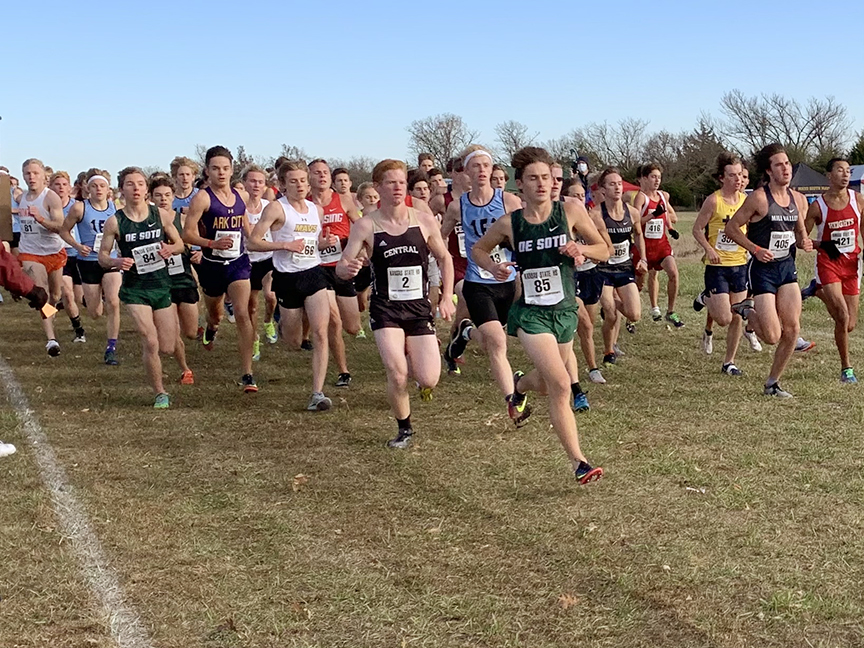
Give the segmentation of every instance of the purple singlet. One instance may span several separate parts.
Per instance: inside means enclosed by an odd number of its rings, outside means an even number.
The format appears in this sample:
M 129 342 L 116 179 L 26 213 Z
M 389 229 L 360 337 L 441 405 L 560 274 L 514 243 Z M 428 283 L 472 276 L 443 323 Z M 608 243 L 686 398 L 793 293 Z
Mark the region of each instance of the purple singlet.
M 209 209 L 202 214 L 199 223 L 203 231 L 201 235 L 205 238 L 215 240 L 226 237 L 232 239 L 232 248 L 224 250 L 217 250 L 206 248 L 203 251 L 205 258 L 216 261 L 224 262 L 236 259 L 246 252 L 243 240 L 243 217 L 246 211 L 246 206 L 238 192 L 231 188 L 235 201 L 232 207 L 225 206 L 216 196 L 209 186 L 205 190 L 209 195 L 211 204 Z

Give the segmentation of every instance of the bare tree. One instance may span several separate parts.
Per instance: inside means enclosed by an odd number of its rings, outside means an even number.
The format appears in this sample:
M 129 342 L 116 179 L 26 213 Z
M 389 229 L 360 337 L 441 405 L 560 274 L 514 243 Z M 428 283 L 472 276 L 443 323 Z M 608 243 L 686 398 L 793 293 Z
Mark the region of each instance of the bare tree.
M 646 135 L 648 122 L 640 119 L 628 118 L 620 121 L 615 125 L 611 125 L 607 122 L 599 123 L 590 123 L 583 127 L 576 129 L 568 136 L 578 154 L 586 156 L 595 168 L 607 165 L 614 165 L 624 169 L 632 169 L 641 162 L 645 155 Z
M 198 162 L 200 169 L 205 167 L 206 152 L 209 148 L 203 144 L 195 144 L 195 161 Z
M 356 156 L 347 160 L 336 158 L 328 160 L 331 170 L 340 167 L 347 169 L 355 189 L 360 184 L 371 180 L 372 176 L 372 171 L 377 163 L 375 159 L 364 156 Z
M 449 113 L 445 113 L 413 121 L 407 129 L 410 135 L 409 150 L 414 156 L 424 152 L 432 154 L 438 167 L 442 169 L 446 162 L 478 138 L 479 132 L 470 130 L 460 116 Z
M 300 147 L 283 143 L 281 146 L 279 156 L 283 156 L 292 160 L 306 160 L 310 156 Z M 272 161 L 276 161 L 274 157 Z
M 811 160 L 840 152 L 848 143 L 851 124 L 846 107 L 840 104 L 831 96 L 820 99 L 811 96 L 804 105 L 795 100 L 776 94 L 749 97 L 737 89 L 725 94 L 721 99 L 721 111 L 726 118 L 723 127 L 723 133 L 741 147 L 754 151 L 772 142 L 779 142 L 788 148 L 791 158 Z
M 674 174 L 678 171 L 677 167 L 682 155 L 685 137 L 685 133 L 674 134 L 665 130 L 661 130 L 647 137 L 643 153 L 644 160 L 658 163 L 663 169 L 665 175 Z
M 508 165 L 514 154 L 521 149 L 534 143 L 539 134 L 538 131 L 531 135 L 527 126 L 517 121 L 509 120 L 495 125 L 496 140 L 500 145 L 497 151 L 499 160 Z

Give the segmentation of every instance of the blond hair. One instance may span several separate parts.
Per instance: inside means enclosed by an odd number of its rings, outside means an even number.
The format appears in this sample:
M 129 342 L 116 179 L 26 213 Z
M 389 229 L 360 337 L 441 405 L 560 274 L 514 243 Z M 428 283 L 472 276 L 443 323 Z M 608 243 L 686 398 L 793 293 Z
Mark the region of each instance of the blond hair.
M 253 172 L 262 174 L 265 178 L 265 181 L 269 179 L 269 175 L 267 173 L 263 168 L 258 165 L 253 163 L 247 166 L 242 172 L 241 177 L 244 182 L 248 175 Z
M 53 173 L 49 180 L 49 185 L 52 184 L 56 180 L 62 178 L 66 179 L 71 185 L 71 179 L 69 175 L 66 171 L 61 170 Z
M 175 178 L 180 168 L 184 166 L 189 167 L 192 171 L 194 176 L 197 176 L 200 170 L 197 163 L 189 158 L 184 156 L 177 156 L 170 162 L 170 171 L 172 178 Z
M 309 168 L 304 160 L 286 160 L 281 164 L 277 170 L 277 178 L 280 183 L 284 183 L 288 173 L 292 171 L 303 171 L 308 175 Z

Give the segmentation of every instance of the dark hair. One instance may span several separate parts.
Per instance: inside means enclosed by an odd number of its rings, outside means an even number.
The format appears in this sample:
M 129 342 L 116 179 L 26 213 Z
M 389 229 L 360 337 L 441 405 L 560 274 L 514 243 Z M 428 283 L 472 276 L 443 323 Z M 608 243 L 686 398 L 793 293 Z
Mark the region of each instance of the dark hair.
M 771 157 L 778 154 L 786 152 L 783 146 L 778 143 L 773 143 L 765 146 L 757 152 L 755 156 L 756 172 L 761 179 L 766 182 L 769 180 L 768 171 L 771 165 Z
M 331 172 L 331 177 L 334 178 L 339 175 L 342 174 L 348 175 L 350 180 L 350 174 L 348 170 L 346 168 L 342 167 L 338 167 Z
M 637 179 L 642 178 L 648 177 L 652 171 L 659 171 L 662 175 L 662 168 L 659 164 L 651 162 L 653 163 L 647 163 L 642 165 L 637 168 Z
M 439 169 L 436 167 L 431 168 L 427 173 L 427 177 L 431 178 L 432 177 L 436 175 L 441 175 L 443 178 L 443 172 Z
M 453 157 L 448 160 L 446 164 L 446 169 L 447 173 L 460 172 L 464 172 L 464 166 L 463 161 L 461 157 Z
M 825 168 L 827 173 L 831 173 L 835 164 L 839 162 L 846 162 L 848 165 L 848 160 L 843 157 L 832 157 L 826 164 Z
M 505 179 L 505 181 L 509 181 L 509 175 L 506 169 L 500 165 L 496 164 L 493 164 L 492 170 L 493 174 L 495 171 L 499 171 L 503 172 Z
M 125 179 L 130 175 L 136 174 L 140 174 L 146 181 L 147 177 L 141 168 L 134 166 L 130 166 L 121 170 L 118 175 L 118 181 L 121 188 L 125 182 Z
M 289 161 L 290 159 L 289 157 L 285 156 L 280 156 L 276 158 L 276 159 L 273 166 L 274 170 L 274 171 L 278 171 L 278 168 L 285 162 Z
M 208 166 L 211 160 L 216 157 L 226 157 L 229 161 L 233 162 L 233 157 L 230 151 L 226 147 L 217 145 L 210 148 L 206 151 L 205 158 L 205 166 Z
M 411 171 L 408 178 L 407 183 L 407 187 L 409 191 L 413 191 L 416 184 L 420 182 L 428 182 L 428 178 L 427 174 L 420 169 L 416 169 Z
M 521 149 L 514 154 L 511 161 L 511 165 L 515 170 L 515 180 L 521 180 L 524 169 L 528 166 L 535 163 L 546 163 L 550 168 L 554 164 L 554 160 L 546 150 L 539 147 L 529 146 Z
M 720 181 L 720 180 L 725 174 L 725 170 L 726 166 L 737 164 L 743 164 L 739 157 L 729 152 L 724 151 L 718 155 L 716 162 L 716 171 L 714 176 L 716 180 Z
M 605 180 L 608 176 L 613 174 L 617 174 L 621 176 L 620 170 L 616 167 L 607 167 L 602 171 L 598 177 L 597 182 L 597 187 L 604 187 Z
M 319 158 L 315 159 L 311 160 L 313 161 L 308 162 L 307 167 L 311 169 L 311 165 L 312 166 L 316 164 L 324 164 L 328 169 L 329 171 L 329 165 L 328 163 L 325 159 Z M 332 177 L 332 172 L 331 175 Z
M 171 178 L 167 175 L 163 173 L 155 173 L 150 176 L 148 184 L 148 190 L 151 194 L 156 188 L 167 187 L 174 191 L 174 184 Z
M 417 160 L 418 158 L 418 166 L 425 160 L 429 160 L 433 162 L 434 165 L 434 158 L 432 154 L 430 153 L 425 153 L 425 152 L 419 154 Z

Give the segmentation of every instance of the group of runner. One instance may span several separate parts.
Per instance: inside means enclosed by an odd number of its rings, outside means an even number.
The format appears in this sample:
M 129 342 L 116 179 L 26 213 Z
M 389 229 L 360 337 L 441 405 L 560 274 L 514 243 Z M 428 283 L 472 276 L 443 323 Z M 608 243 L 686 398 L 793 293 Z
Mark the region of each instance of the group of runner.
M 264 334 L 271 344 L 281 335 L 291 348 L 312 350 L 311 411 L 325 411 L 333 405 L 324 392 L 330 355 L 338 367 L 337 388 L 352 384 L 342 335 L 363 336 L 360 313 L 365 309 L 387 376 L 387 396 L 398 426 L 388 446 L 405 449 L 413 438 L 409 392 L 413 380 L 422 399 L 430 399 L 442 369 L 434 318 L 452 320 L 450 339 L 442 353 L 449 375 L 459 375 L 462 356 L 472 340 L 488 356 L 493 377 L 517 428 L 529 418 L 528 391 L 548 394 L 551 421 L 581 484 L 601 477 L 602 468 L 592 466 L 581 451 L 574 413 L 591 407 L 580 385 L 574 338 L 578 335 L 590 382 L 606 383 L 595 356 L 594 325 L 602 316 L 603 364 L 610 367 L 623 353 L 618 343 L 622 322 L 632 331 L 641 317 L 640 289 L 647 278 L 652 320 L 660 321 L 658 272 L 668 275 L 666 321 L 677 329 L 685 325 L 677 311 L 678 271 L 669 237 L 678 238 L 675 212 L 661 187 L 662 169 L 652 163 L 639 168 L 640 190 L 625 196 L 622 172 L 607 167 L 589 187 L 586 161 L 566 184 L 562 167 L 541 147 L 525 147 L 512 158 L 519 195 L 505 191 L 508 175 L 482 146 L 472 145 L 446 165 L 450 186 L 430 155 L 422 154 L 414 171 L 398 160 L 382 160 L 355 194 L 346 170 L 331 170 L 326 161 L 278 160 L 273 173 L 252 164 L 233 185 L 234 159 L 224 146 L 207 150 L 202 178 L 194 161 L 176 157 L 169 176 L 128 167 L 118 174 L 119 197 L 113 202 L 109 173 L 93 168 L 72 184 L 65 172 L 49 173 L 39 160 L 29 158 L 21 168 L 28 190 L 12 196 L 18 232 L 11 244 L 25 270 L 54 303 L 61 301 L 74 331 L 74 343 L 87 341 L 77 304 L 85 304 L 90 317 L 106 319 L 105 364 L 118 363 L 119 303 L 125 303 L 142 340 L 144 362 L 157 409 L 170 407 L 159 354 L 175 357 L 183 384 L 194 384 L 183 341 L 199 338 L 205 349 L 212 349 L 225 312 L 237 327 L 242 389 L 257 392 L 252 364 L 261 356 L 258 322 L 259 294 L 264 293 Z M 808 290 L 824 300 L 834 320 L 844 382 L 856 382 L 848 357 L 848 334 L 855 325 L 858 303 L 861 196 L 848 190 L 849 164 L 836 158 L 828 164 L 832 189 L 808 208 L 805 197 L 789 188 L 792 169 L 784 149 L 774 144 L 757 153 L 755 164 L 763 184 L 747 196 L 744 164 L 729 153 L 718 157 L 716 177 L 722 187 L 705 201 L 692 231 L 705 253 L 705 289 L 693 306 L 709 308 L 702 349 L 711 354 L 713 325 L 730 327 L 722 373 L 740 377 L 734 358 L 742 334 L 759 350 L 759 340 L 778 345 L 764 394 L 789 398 L 778 382 L 798 340 L 801 296 L 795 271 L 795 248 L 814 249 L 808 232 L 817 226 L 817 285 Z M 508 335 L 518 339 L 535 369 L 514 372 L 507 357 Z M 52 316 L 42 317 L 49 356 L 60 354 Z M 204 301 L 203 326 L 199 326 L 199 286 Z

